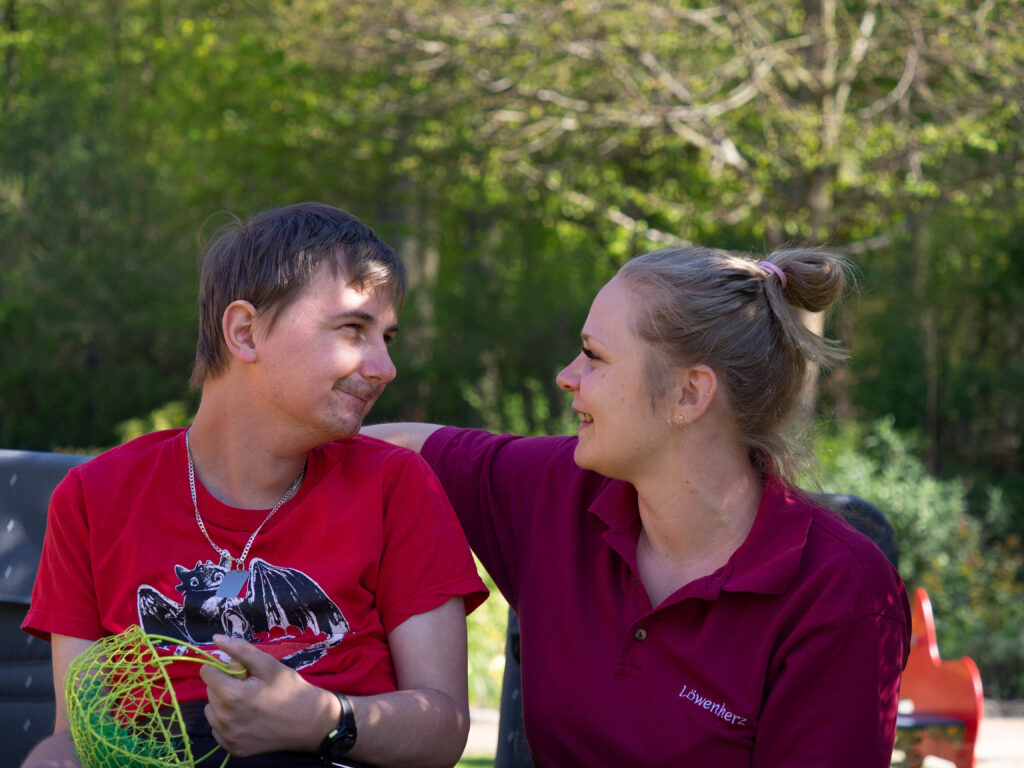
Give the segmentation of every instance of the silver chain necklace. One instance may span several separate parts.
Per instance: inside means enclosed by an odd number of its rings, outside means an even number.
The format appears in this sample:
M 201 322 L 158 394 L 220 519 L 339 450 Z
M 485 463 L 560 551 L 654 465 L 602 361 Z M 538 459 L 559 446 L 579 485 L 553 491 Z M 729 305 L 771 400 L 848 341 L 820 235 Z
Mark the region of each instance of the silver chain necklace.
M 194 506 L 195 518 L 200 529 L 209 543 L 220 556 L 220 561 L 219 565 L 230 570 L 235 567 L 240 571 L 244 570 L 244 564 L 251 546 L 257 536 L 265 525 L 284 504 L 293 497 L 303 482 L 306 469 L 305 463 L 299 474 L 290 485 L 283 496 L 255 530 L 249 538 L 241 554 L 238 558 L 233 557 L 228 550 L 217 545 L 210 536 L 198 509 L 195 482 L 195 475 L 188 434 L 190 428 L 186 432 L 184 438 L 187 458 L 189 485 L 191 497 Z

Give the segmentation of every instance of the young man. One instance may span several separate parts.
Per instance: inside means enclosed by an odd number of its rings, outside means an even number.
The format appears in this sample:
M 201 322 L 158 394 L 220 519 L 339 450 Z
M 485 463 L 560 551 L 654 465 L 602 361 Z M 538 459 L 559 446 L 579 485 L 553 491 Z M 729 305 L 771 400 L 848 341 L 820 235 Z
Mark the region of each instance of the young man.
M 198 756 L 218 742 L 233 754 L 230 766 L 366 763 L 378 765 L 453 765 L 462 753 L 468 731 L 465 617 L 486 595 L 458 523 L 433 474 L 415 454 L 357 434 L 365 415 L 396 373 L 388 352 L 405 292 L 405 269 L 388 246 L 353 216 L 322 204 L 300 204 L 266 212 L 218 234 L 205 256 L 200 285 L 200 331 L 193 382 L 203 393 L 192 427 L 146 435 L 72 470 L 52 496 L 44 551 L 25 630 L 51 640 L 57 704 L 56 732 L 34 750 L 25 766 L 75 765 L 61 680 L 72 659 L 94 641 L 137 623 L 148 631 L 226 654 L 248 670 L 243 680 L 195 663 L 170 665 Z

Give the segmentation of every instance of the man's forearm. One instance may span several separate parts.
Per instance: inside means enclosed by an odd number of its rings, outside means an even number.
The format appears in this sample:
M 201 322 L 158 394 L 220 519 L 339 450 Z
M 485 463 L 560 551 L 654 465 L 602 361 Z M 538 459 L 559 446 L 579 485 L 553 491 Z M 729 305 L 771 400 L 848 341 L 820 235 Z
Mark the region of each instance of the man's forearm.
M 74 745 L 68 732 L 54 733 L 42 741 L 33 749 L 21 764 L 21 768 L 82 768 L 74 752 Z
M 356 741 L 350 753 L 352 760 L 383 766 L 450 766 L 456 763 L 465 745 L 469 725 L 467 697 L 465 691 L 465 630 L 461 599 L 453 599 L 439 608 L 410 618 L 393 630 L 389 638 L 396 661 L 396 672 L 401 691 L 351 698 L 356 721 Z M 316 687 L 269 655 L 240 639 L 216 636 L 216 644 L 250 672 L 243 680 L 204 664 L 199 674 L 207 685 L 209 701 L 205 711 L 217 742 L 238 757 L 279 750 L 317 751 L 326 735 L 341 722 L 341 705 L 335 693 Z M 417 637 L 420 654 L 413 659 L 408 650 Z M 444 629 L 458 619 L 457 632 Z M 439 690 L 447 681 L 449 690 Z
M 469 729 L 468 709 L 458 705 L 448 694 L 432 689 L 416 689 L 365 697 L 350 697 L 355 711 L 357 730 L 357 740 L 350 754 L 353 759 L 375 765 L 400 767 L 405 766 L 452 766 L 457 763 L 465 747 Z
M 376 766 L 423 766 L 454 766 L 464 750 L 469 728 L 468 707 L 457 704 L 449 695 L 434 689 L 411 689 L 363 697 L 349 696 L 355 714 L 357 738 L 351 751 L 345 755 L 355 761 Z M 292 750 L 318 752 L 323 739 L 341 720 L 341 707 L 336 694 L 309 685 L 301 699 L 296 698 L 276 710 L 276 714 L 268 715 L 260 709 L 247 709 L 251 705 L 259 706 L 259 696 L 244 704 L 245 710 L 234 707 L 223 711 L 225 718 L 217 732 L 218 742 L 235 756 L 244 757 L 270 751 Z

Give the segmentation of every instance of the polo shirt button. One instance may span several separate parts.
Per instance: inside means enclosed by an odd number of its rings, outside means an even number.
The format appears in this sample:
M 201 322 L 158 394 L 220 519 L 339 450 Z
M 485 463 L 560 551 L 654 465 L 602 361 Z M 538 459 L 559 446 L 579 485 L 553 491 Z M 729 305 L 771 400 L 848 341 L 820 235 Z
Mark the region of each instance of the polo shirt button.
M 645 628 L 640 628 L 635 631 L 634 636 L 636 640 L 641 641 L 645 640 L 647 636 L 647 632 Z

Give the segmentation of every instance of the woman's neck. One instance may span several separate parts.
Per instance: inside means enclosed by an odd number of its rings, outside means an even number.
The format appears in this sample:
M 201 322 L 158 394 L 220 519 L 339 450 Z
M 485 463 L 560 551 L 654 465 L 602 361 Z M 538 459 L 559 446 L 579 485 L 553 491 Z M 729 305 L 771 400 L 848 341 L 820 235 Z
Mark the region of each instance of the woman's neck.
M 725 564 L 747 537 L 755 519 L 763 488 L 761 477 L 750 463 L 745 450 L 707 452 L 680 458 L 673 471 L 664 470 L 650 475 L 635 483 L 642 529 L 637 546 L 637 556 L 642 578 L 655 605 L 686 584 L 714 572 Z

